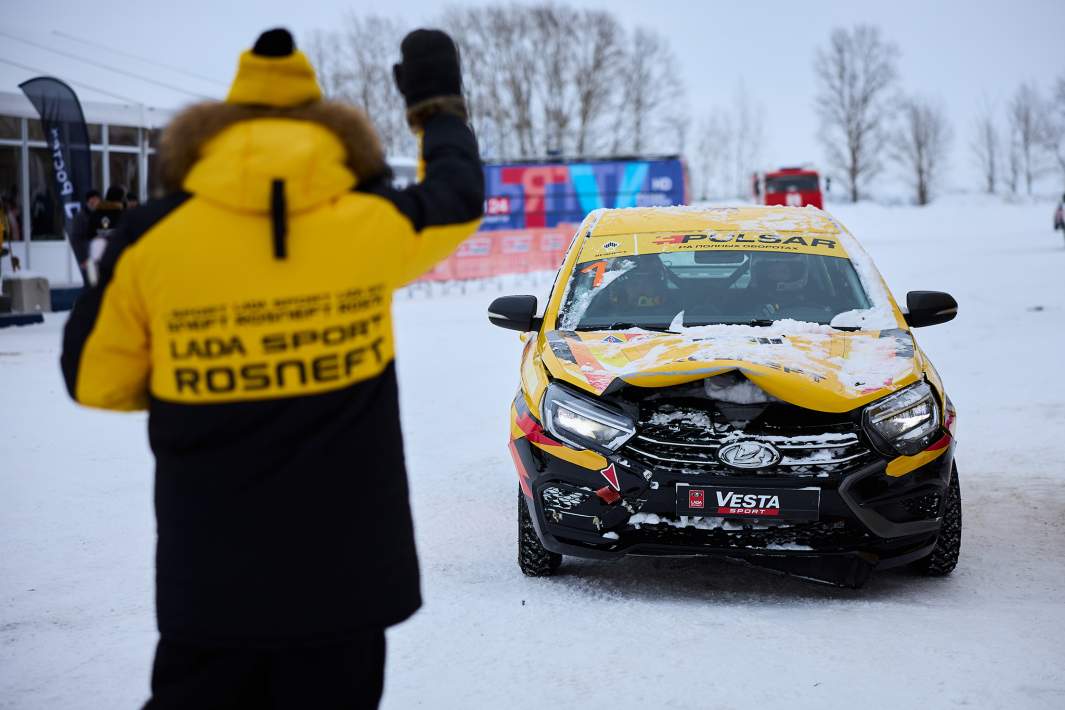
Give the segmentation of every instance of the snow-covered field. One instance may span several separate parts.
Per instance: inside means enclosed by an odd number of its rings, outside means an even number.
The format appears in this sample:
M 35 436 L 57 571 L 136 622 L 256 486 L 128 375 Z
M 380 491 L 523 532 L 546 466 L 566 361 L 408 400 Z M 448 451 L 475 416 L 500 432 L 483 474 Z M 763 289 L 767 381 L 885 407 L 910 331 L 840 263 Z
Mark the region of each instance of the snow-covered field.
M 955 322 L 919 331 L 918 340 L 936 364 L 959 411 L 959 450 L 965 521 L 962 560 L 953 577 L 927 580 L 903 571 L 879 572 L 860 592 L 827 588 L 718 561 L 633 559 L 614 563 L 568 560 L 560 577 L 523 579 L 515 562 L 515 475 L 505 447 L 507 408 L 517 385 L 518 335 L 489 327 L 484 311 L 496 288 L 396 299 L 404 423 L 426 605 L 412 620 L 391 630 L 385 708 L 759 708 L 1065 707 L 1065 376 L 1065 244 L 1050 228 L 1050 206 L 988 204 L 974 197 L 949 199 L 926 209 L 843 205 L 832 210 L 868 248 L 899 299 L 910 289 L 946 290 L 957 296 L 962 312 Z M 43 325 L 0 333 L 0 708 L 134 708 L 146 698 L 154 642 L 152 476 L 143 417 L 80 410 L 66 400 L 56 362 L 63 315 L 54 315 Z

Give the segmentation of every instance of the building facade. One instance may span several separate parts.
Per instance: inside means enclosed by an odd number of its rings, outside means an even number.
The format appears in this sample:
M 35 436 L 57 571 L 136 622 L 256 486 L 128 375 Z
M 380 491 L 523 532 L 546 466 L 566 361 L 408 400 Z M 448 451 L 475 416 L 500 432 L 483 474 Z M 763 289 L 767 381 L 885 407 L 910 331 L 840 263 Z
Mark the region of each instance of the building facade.
M 21 93 L 0 92 L 0 190 L 9 218 L 16 223 L 8 245 L 27 271 L 46 277 L 53 287 L 81 286 L 81 277 L 64 232 L 64 221 L 52 174 L 52 160 L 36 110 Z M 118 185 L 145 201 L 156 190 L 155 148 L 161 129 L 173 115 L 172 111 L 134 105 L 82 102 L 91 144 L 93 183 L 90 187 L 105 192 L 109 186 Z

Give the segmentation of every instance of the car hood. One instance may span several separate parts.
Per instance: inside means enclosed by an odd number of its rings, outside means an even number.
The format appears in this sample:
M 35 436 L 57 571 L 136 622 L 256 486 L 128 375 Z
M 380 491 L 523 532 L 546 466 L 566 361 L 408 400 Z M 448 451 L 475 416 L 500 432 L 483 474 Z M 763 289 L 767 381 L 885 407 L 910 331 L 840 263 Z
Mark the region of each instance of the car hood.
M 911 334 L 901 329 L 847 332 L 820 325 L 785 321 L 766 327 L 716 325 L 691 328 L 665 333 L 634 329 L 619 331 L 549 331 L 542 341 L 542 360 L 552 376 L 598 396 L 621 383 L 651 388 L 674 386 L 737 370 L 772 397 L 806 408 L 826 412 L 845 412 L 861 406 L 920 379 L 922 368 Z

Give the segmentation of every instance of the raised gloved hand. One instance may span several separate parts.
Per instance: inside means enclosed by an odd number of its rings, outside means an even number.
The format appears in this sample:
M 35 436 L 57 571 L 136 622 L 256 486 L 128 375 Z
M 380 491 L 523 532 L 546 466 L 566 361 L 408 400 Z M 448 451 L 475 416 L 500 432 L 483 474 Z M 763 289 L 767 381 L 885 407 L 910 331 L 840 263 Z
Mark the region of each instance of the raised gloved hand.
M 402 61 L 393 67 L 395 82 L 406 103 L 408 123 L 417 130 L 430 116 L 442 111 L 457 114 L 465 120 L 467 116 L 466 107 L 462 95 L 462 81 L 458 49 L 454 42 L 448 34 L 439 30 L 418 29 L 408 34 L 401 43 Z

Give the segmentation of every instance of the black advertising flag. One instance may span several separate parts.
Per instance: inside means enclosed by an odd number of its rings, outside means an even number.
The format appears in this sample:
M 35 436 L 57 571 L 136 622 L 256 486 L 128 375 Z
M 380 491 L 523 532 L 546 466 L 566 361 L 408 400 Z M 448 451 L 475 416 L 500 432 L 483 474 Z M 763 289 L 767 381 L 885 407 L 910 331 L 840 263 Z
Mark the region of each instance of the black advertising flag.
M 20 87 L 39 113 L 48 147 L 51 153 L 56 192 L 63 206 L 65 230 L 69 238 L 72 232 L 73 220 L 82 207 L 85 194 L 92 186 L 91 148 L 81 105 L 75 93 L 66 83 L 51 77 L 38 77 L 22 83 Z

